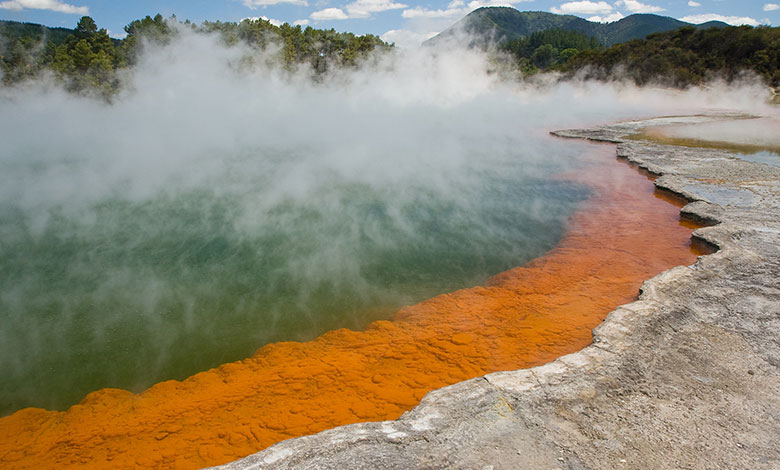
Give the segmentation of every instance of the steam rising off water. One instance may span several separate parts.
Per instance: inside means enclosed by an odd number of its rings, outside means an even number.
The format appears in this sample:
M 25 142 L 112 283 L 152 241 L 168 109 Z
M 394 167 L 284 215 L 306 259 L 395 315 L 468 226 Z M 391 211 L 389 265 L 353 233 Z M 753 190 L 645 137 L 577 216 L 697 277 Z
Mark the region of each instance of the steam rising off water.
M 667 97 L 663 92 L 587 84 L 571 84 L 529 89 L 487 75 L 485 58 L 469 52 L 433 55 L 422 52 L 387 58 L 374 67 L 344 73 L 313 85 L 301 76 L 237 66 L 246 50 L 221 48 L 208 36 L 186 36 L 170 47 L 150 52 L 132 77 L 132 88 L 112 105 L 69 96 L 44 82 L 2 92 L 0 178 L 0 414 L 26 406 L 65 408 L 99 387 L 119 387 L 139 391 L 160 380 L 179 379 L 204 369 L 245 357 L 268 341 L 305 340 L 337 327 L 361 328 L 403 306 L 440 293 L 481 283 L 489 276 L 537 257 L 552 247 L 564 231 L 566 219 L 588 192 L 552 176 L 575 165 L 579 145 L 546 137 L 547 129 L 641 115 L 691 111 L 691 106 L 736 104 L 759 89 Z
M 562 222 L 584 190 L 526 177 L 516 167 L 504 175 L 488 174 L 478 180 L 480 187 L 463 182 L 455 189 L 464 199 L 446 198 L 423 187 L 385 188 L 327 178 L 305 200 L 284 199 L 260 212 L 250 209 L 252 201 L 266 197 L 267 182 L 250 177 L 245 182 L 257 181 L 255 191 L 233 191 L 218 195 L 211 186 L 173 194 L 166 190 L 144 201 L 129 201 L 115 195 L 95 202 L 81 220 L 66 216 L 61 208 L 53 208 L 37 234 L 28 218 L 15 207 L 3 207 L 3 311 L 12 315 L 4 319 L 3 357 L 14 361 L 2 366 L 14 380 L 3 383 L 5 397 L 17 395 L 19 402 L 48 389 L 53 395 L 45 406 L 61 406 L 77 400 L 88 391 L 107 386 L 138 389 L 163 379 L 178 378 L 249 355 L 266 342 L 292 339 L 303 340 L 337 327 L 361 328 L 371 320 L 388 317 L 393 309 L 446 291 L 483 282 L 486 276 L 523 262 L 549 249 L 562 231 Z M 213 185 L 239 184 L 226 175 L 220 175 Z M 259 163 L 274 156 L 256 155 Z M 246 162 L 244 172 L 254 164 Z

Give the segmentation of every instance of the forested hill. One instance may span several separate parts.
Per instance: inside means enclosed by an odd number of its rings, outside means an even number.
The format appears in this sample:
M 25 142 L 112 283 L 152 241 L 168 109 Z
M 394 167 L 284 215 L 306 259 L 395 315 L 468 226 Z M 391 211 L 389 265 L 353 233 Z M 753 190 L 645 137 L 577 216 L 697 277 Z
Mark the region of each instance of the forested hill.
M 9 42 L 13 43 L 22 38 L 29 38 L 38 41 L 50 41 L 55 44 L 62 44 L 69 35 L 73 34 L 73 29 L 57 27 L 47 27 L 39 24 L 0 20 L 0 37 Z
M 242 42 L 258 55 L 273 56 L 280 67 L 292 69 L 300 65 L 308 65 L 313 74 L 321 74 L 330 68 L 354 66 L 375 50 L 388 50 L 393 46 L 383 42 L 379 37 L 369 34 L 358 36 L 353 34 L 284 24 L 277 26 L 263 19 L 245 19 L 239 23 L 227 22 L 207 22 L 197 25 L 189 22 L 179 23 L 175 18 L 165 19 L 159 14 L 153 18 L 148 16 L 132 22 L 125 27 L 126 40 L 114 40 L 88 16 L 82 17 L 74 29 L 53 28 L 32 24 L 9 22 L 0 22 L 0 74 L 3 84 L 11 84 L 38 76 L 43 70 L 49 70 L 71 91 L 92 93 L 97 91 L 106 97 L 113 95 L 121 86 L 117 71 L 135 63 L 145 44 L 166 44 L 183 31 L 217 34 L 227 46 Z
M 674 30 L 684 26 L 694 26 L 702 29 L 728 26 L 724 23 L 715 21 L 694 25 L 673 18 L 649 14 L 634 14 L 612 23 L 601 23 L 593 22 L 571 15 L 562 15 L 537 11 L 519 11 L 510 7 L 483 7 L 470 13 L 454 25 L 427 41 L 425 45 L 433 45 L 446 41 L 464 33 L 468 34 L 471 46 L 482 46 L 492 43 L 498 44 L 508 41 L 529 36 L 534 33 L 554 29 L 577 32 L 594 38 L 602 45 L 608 46 L 634 39 L 643 38 L 652 33 Z
M 736 79 L 746 72 L 757 75 L 774 88 L 780 87 L 780 28 L 740 26 L 701 30 L 691 27 L 685 27 L 675 31 L 653 34 L 642 40 L 634 40 L 605 49 L 585 50 L 569 58 L 561 67 L 569 76 L 577 74 L 583 78 L 606 80 L 629 78 L 639 85 L 651 83 L 680 87 L 700 84 L 708 80 L 719 78 L 729 81 Z

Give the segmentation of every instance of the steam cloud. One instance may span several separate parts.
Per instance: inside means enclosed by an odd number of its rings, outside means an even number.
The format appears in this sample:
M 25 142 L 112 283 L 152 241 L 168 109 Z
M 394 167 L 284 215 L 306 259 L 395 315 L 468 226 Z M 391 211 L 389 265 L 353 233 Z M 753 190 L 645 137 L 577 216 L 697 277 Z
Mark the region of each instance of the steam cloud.
M 114 104 L 70 95 L 46 80 L 0 90 L 0 266 L 0 369 L 3 412 L 30 405 L 64 407 L 97 387 L 118 386 L 139 390 L 163 378 L 181 378 L 198 370 L 244 356 L 269 340 L 306 338 L 332 327 L 358 328 L 408 302 L 473 283 L 549 250 L 586 190 L 549 179 L 553 173 L 575 165 L 583 144 L 551 139 L 548 130 L 662 114 L 691 113 L 715 107 L 758 112 L 764 90 L 757 86 L 669 92 L 626 85 L 576 82 L 529 84 L 506 80 L 490 72 L 488 60 L 478 52 L 414 50 L 386 55 L 360 69 L 335 72 L 316 84 L 305 73 L 293 74 L 244 61 L 250 50 L 222 46 L 215 37 L 183 32 L 170 45 L 147 51 Z

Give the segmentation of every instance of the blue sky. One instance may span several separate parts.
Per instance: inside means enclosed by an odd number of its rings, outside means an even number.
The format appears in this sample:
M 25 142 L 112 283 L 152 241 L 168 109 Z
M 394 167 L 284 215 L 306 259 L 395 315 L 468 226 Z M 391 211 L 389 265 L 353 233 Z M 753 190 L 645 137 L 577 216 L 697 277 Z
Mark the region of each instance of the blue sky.
M 113 37 L 123 37 L 123 27 L 132 20 L 159 13 L 167 17 L 174 14 L 181 20 L 188 19 L 195 22 L 207 20 L 237 21 L 249 17 L 264 17 L 271 20 L 353 32 L 358 34 L 371 33 L 402 46 L 411 46 L 441 31 L 479 6 L 500 5 L 513 6 L 518 9 L 572 14 L 595 21 L 613 21 L 633 13 L 655 13 L 695 23 L 716 19 L 733 24 L 780 24 L 780 0 L 582 0 L 578 1 L 546 0 L 138 0 L 128 1 L 106 0 L 0 0 L 0 19 L 33 22 L 53 26 L 73 27 L 80 17 L 86 14 L 94 18 L 100 27 L 105 27 Z

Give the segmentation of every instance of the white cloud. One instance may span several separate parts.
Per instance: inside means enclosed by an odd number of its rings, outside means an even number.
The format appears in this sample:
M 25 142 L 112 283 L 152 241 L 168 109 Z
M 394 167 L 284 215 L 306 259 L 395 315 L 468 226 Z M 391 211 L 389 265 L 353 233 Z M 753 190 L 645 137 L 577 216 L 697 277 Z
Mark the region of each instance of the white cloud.
M 447 9 L 429 10 L 419 6 L 414 8 L 405 10 L 402 13 L 402 17 L 407 19 L 418 18 L 450 18 L 463 16 L 465 13 L 465 9 L 463 6 L 455 7 L 448 7 Z M 461 3 L 462 6 L 462 2 L 452 2 L 455 3 Z
M 123 32 L 117 34 L 110 30 L 106 30 L 109 37 L 117 39 L 123 39 L 127 37 L 128 33 L 124 31 L 121 31 Z
M 287 3 L 297 5 L 309 6 L 306 0 L 243 0 L 243 4 L 247 7 L 251 9 L 257 9 L 257 7 L 264 7 L 283 3 Z
M 299 19 L 297 20 L 296 20 L 292 23 L 294 26 L 297 25 L 305 26 L 310 24 L 310 21 L 307 19 Z
M 767 3 L 763 5 L 763 11 L 773 11 L 780 10 L 780 6 L 779 4 Z
M 263 16 L 260 18 L 266 21 L 267 21 L 273 25 L 278 27 L 282 25 L 284 22 L 280 20 L 275 19 L 266 17 L 267 16 Z
M 599 14 L 608 14 L 613 12 L 613 6 L 604 1 L 594 2 L 587 0 L 582 1 L 577 1 L 565 3 L 557 7 L 551 7 L 550 12 L 558 14 L 588 14 L 592 15 Z
M 384 41 L 394 43 L 399 47 L 404 48 L 412 48 L 420 46 L 422 42 L 435 36 L 439 33 L 437 32 L 422 32 L 401 29 L 397 30 L 390 30 L 379 37 Z
M 697 15 L 691 15 L 680 18 L 680 20 L 694 24 L 698 24 L 710 21 L 721 21 L 731 25 L 744 25 L 757 26 L 761 23 L 753 18 L 749 17 L 725 16 L 717 14 L 701 14 Z
M 614 5 L 618 7 L 622 6 L 629 11 L 633 13 L 654 13 L 664 11 L 664 8 L 652 5 L 645 4 L 640 2 L 636 0 L 618 0 Z
M 498 6 L 513 6 L 514 4 L 533 1 L 534 0 L 475 0 L 468 3 L 468 9 L 473 10 L 483 7 Z
M 395 3 L 391 0 L 357 0 L 346 5 L 344 9 L 338 8 L 328 8 L 314 12 L 309 17 L 316 21 L 359 19 L 369 18 L 374 13 L 397 9 L 407 8 L 408 5 L 400 3 Z
M 372 13 L 405 8 L 409 5 L 398 3 L 393 3 L 392 0 L 356 0 L 356 1 L 347 5 L 346 8 L 349 18 L 366 18 L 370 17 Z
M 587 17 L 588 21 L 603 23 L 608 23 L 617 21 L 625 17 L 622 13 L 616 11 L 611 14 L 604 16 L 595 16 Z
M 693 0 L 689 0 L 688 2 L 688 6 L 691 7 L 700 7 L 701 5 L 702 4 Z
M 482 7 L 493 6 L 513 6 L 514 4 L 526 2 L 534 0 L 473 0 L 467 4 L 462 0 L 453 0 L 448 5 L 446 9 L 431 10 L 419 6 L 411 9 L 403 10 L 402 17 L 407 19 L 418 18 L 458 18 L 464 16 L 472 11 Z
M 328 8 L 313 12 L 310 16 L 310 18 L 316 21 L 340 20 L 344 20 L 350 18 L 339 8 Z
M 28 9 L 47 10 L 71 14 L 78 14 L 85 15 L 89 14 L 89 9 L 85 6 L 75 6 L 70 4 L 64 3 L 59 0 L 11 0 L 0 2 L 0 9 L 13 10 L 18 11 L 24 9 Z
M 415 8 L 404 10 L 402 13 L 402 17 L 407 19 L 418 18 L 450 18 L 463 16 L 465 13 L 465 8 L 452 8 L 435 10 L 431 10 L 420 7 L 415 7 Z
M 258 17 L 251 17 L 243 18 L 242 21 L 245 20 L 253 21 L 262 20 L 267 21 L 273 25 L 279 27 L 277 26 L 281 26 L 284 22 L 280 20 L 269 18 L 265 16 L 262 16 Z

